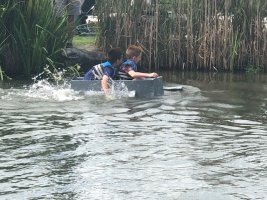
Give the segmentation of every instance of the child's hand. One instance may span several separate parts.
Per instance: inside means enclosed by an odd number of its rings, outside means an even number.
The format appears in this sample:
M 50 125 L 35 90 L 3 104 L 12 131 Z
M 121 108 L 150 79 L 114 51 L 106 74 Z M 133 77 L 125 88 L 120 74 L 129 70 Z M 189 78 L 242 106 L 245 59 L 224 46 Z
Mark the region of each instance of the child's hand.
M 150 73 L 150 77 L 153 78 L 160 76 L 156 73 L 154 72 L 152 73 Z

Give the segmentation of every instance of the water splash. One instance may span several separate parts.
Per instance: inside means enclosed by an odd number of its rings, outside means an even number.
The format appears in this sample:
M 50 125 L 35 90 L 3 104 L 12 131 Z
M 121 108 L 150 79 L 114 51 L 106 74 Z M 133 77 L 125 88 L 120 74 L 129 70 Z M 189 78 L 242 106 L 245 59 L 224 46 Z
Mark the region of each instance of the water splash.
M 67 69 L 62 69 L 64 70 L 53 68 L 51 72 L 48 65 L 44 69 L 44 71 L 32 78 L 34 84 L 23 86 L 19 85 L 18 87 L 12 88 L 7 89 L 2 92 L 0 90 L 0 98 L 11 101 L 19 98 L 23 101 L 27 102 L 36 101 L 62 102 L 69 101 L 74 101 L 84 99 L 88 97 L 97 96 L 102 96 L 105 94 L 101 91 L 91 91 L 81 92 L 75 91 L 71 89 L 70 82 L 71 77 L 67 75 L 70 70 L 76 72 L 71 76 L 79 76 L 78 71 L 75 66 L 66 70 Z M 109 95 L 105 95 L 106 99 L 110 100 L 119 99 L 126 97 L 134 97 L 135 95 L 132 91 L 128 91 L 128 89 L 123 82 L 116 83 L 111 78 L 109 81 L 110 91 Z
M 13 101 L 11 100 L 21 99 L 21 101 L 28 102 L 37 101 L 58 102 L 75 101 L 85 99 L 89 97 L 104 97 L 108 100 L 122 99 L 123 98 L 134 97 L 135 95 L 133 91 L 128 91 L 128 89 L 123 82 L 119 83 L 112 82 L 110 86 L 110 91 L 109 95 L 104 95 L 103 91 L 88 91 L 84 92 L 74 91 L 70 86 L 70 82 L 66 80 L 60 83 L 52 83 L 46 79 L 40 80 L 35 80 L 34 84 L 23 86 L 7 89 L 0 91 L 0 98 L 6 100 Z
M 87 91 L 83 93 L 87 96 L 102 96 L 104 95 L 106 100 L 112 100 L 126 98 L 131 97 L 135 97 L 135 91 L 129 91 L 127 87 L 124 83 L 123 81 L 118 81 L 116 82 L 110 78 L 109 78 L 108 82 L 109 88 L 107 95 L 106 93 L 105 95 L 103 91 Z
M 25 86 L 21 89 L 13 88 L 11 88 L 5 91 L 5 94 L 1 95 L 1 99 L 10 100 L 15 100 L 19 98 L 23 101 L 54 101 L 58 102 L 69 101 L 84 99 L 84 96 L 82 96 L 77 92 L 76 92 L 71 89 L 69 84 L 65 83 L 61 85 L 54 85 L 48 81 L 44 79 L 36 82 L 31 85 L 27 86 Z
M 54 85 L 46 80 L 41 80 L 31 85 L 27 93 L 25 94 L 27 98 L 28 97 L 43 100 L 48 100 L 52 99 L 52 100 L 61 102 L 62 101 L 69 101 L 83 99 L 84 97 L 80 95 L 79 94 L 79 93 L 72 90 L 69 85 L 64 82 L 64 84 L 60 85 Z
M 111 94 L 116 98 L 117 98 L 121 99 L 119 98 L 131 97 L 135 97 L 135 91 L 129 91 L 127 87 L 124 82 L 121 81 L 117 82 L 116 82 L 111 79 L 110 78 L 110 82 L 109 85 L 111 90 Z

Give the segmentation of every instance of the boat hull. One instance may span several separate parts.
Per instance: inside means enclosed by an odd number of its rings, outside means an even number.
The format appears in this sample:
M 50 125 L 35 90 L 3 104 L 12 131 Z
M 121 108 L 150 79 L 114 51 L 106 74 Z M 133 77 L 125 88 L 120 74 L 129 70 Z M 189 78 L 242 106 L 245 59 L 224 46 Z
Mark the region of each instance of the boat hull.
M 163 81 L 161 76 L 156 78 L 149 78 L 142 80 L 114 80 L 114 83 L 120 85 L 124 85 L 127 87 L 128 91 L 135 91 L 135 96 L 138 97 L 142 97 L 149 98 L 157 96 L 161 96 L 164 95 L 163 85 Z M 83 80 L 83 78 L 78 78 L 71 81 L 71 88 L 76 91 L 101 91 L 101 81 L 99 80 Z

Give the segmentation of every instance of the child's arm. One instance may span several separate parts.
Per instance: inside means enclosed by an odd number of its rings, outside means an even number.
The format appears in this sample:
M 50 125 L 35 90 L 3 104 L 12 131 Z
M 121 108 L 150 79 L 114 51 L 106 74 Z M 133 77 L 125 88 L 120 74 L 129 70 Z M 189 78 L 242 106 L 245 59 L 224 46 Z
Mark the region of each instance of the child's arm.
M 101 85 L 102 89 L 106 95 L 108 92 L 109 86 L 108 85 L 108 81 L 109 77 L 107 75 L 103 75 L 103 77 L 101 81 Z
M 154 78 L 159 76 L 157 73 L 153 72 L 154 73 L 149 73 L 135 72 L 134 70 L 130 70 L 128 73 L 133 79 L 148 78 Z

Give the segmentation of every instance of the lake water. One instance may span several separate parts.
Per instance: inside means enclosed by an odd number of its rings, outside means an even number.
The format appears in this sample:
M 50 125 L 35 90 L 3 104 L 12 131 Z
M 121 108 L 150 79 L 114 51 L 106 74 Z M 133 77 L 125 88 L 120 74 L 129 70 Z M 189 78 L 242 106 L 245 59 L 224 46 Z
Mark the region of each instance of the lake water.
M 0 199 L 91 199 L 103 200 L 114 199 L 118 200 L 133 199 L 167 199 L 236 200 L 267 199 L 267 75 L 251 76 L 247 75 L 162 72 L 165 85 L 172 86 L 183 84 L 185 89 L 181 92 L 165 92 L 164 96 L 152 99 L 129 98 L 118 96 L 112 99 L 106 99 L 101 94 L 73 92 L 68 84 L 55 86 L 43 81 L 34 84 L 21 81 L 0 84 Z

